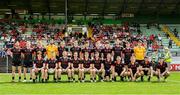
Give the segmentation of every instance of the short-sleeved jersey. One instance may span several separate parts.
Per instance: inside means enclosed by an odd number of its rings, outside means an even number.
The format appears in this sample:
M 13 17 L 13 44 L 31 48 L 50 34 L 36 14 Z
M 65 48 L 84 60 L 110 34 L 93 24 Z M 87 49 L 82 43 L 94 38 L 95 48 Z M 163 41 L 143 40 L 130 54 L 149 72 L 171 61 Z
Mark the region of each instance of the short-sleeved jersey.
M 113 47 L 114 55 L 114 56 L 118 57 L 116 56 L 121 56 L 122 48 L 123 47 L 119 47 L 115 46 Z
M 110 48 L 104 48 L 103 50 L 104 58 L 106 58 L 108 53 L 112 53 L 112 49 Z
M 60 63 L 61 61 L 61 66 L 64 70 L 65 69 L 67 68 L 69 63 L 71 63 L 71 60 L 69 58 L 65 58 L 61 57 L 59 60 Z
M 93 63 L 96 69 L 101 69 L 101 67 L 103 63 L 103 61 L 99 58 L 100 59 L 95 58 L 92 63 Z
M 10 51 L 13 53 L 13 60 L 21 60 L 21 56 L 22 50 L 20 49 L 14 48 Z
M 56 57 L 58 52 L 58 47 L 55 45 L 48 45 L 46 48 L 47 57 L 48 59 Z
M 79 57 L 79 53 L 81 50 L 81 48 L 77 47 L 73 47 L 69 50 L 72 52 L 73 56 L 75 52 L 77 52 Z
M 34 62 L 35 65 L 36 63 L 36 68 L 42 68 L 43 66 L 44 63 L 45 65 L 45 61 L 42 59 L 36 59 Z
M 32 62 L 32 55 L 34 51 L 35 50 L 31 49 L 24 48 L 23 50 L 22 48 L 22 52 L 24 55 L 24 60 L 26 61 L 31 60 Z
M 145 68 L 150 68 L 152 65 L 152 63 L 148 61 L 149 62 L 143 62 L 142 67 Z
M 140 66 L 136 63 L 134 64 L 129 64 L 128 67 L 129 68 L 133 71 L 131 72 L 136 72 L 138 67 Z
M 84 69 L 85 68 L 89 68 L 91 63 L 93 62 L 89 59 L 88 60 L 84 59 L 83 62 Z
M 55 68 L 56 66 L 57 61 L 55 60 L 47 60 L 48 65 L 49 63 L 48 67 L 51 68 Z
M 58 47 L 59 58 L 63 56 L 63 51 L 66 51 L 68 49 L 64 47 Z
M 73 58 L 72 60 L 73 66 L 74 68 L 78 68 L 80 63 L 80 60 L 78 58 L 76 59 Z
M 156 68 L 161 70 L 160 71 L 162 74 L 166 69 L 168 67 L 166 62 L 161 63 L 163 64 L 158 63 L 156 67 Z
M 88 52 L 90 55 L 93 51 L 93 49 L 87 48 L 85 48 L 81 50 L 85 53 L 86 52 Z
M 146 50 L 143 46 L 139 47 L 138 46 L 134 47 L 134 53 L 137 61 L 138 60 L 144 60 L 144 58 Z
M 47 49 L 38 47 L 36 48 L 35 49 L 36 55 L 38 51 L 39 53 L 39 51 L 42 52 L 42 56 L 44 57 L 44 52 L 45 54 L 46 50 Z
M 105 70 L 109 70 L 110 69 L 113 64 L 114 66 L 114 63 L 110 60 L 105 59 L 103 63 L 104 63 Z
M 120 63 L 118 64 L 116 60 L 114 66 L 115 64 L 115 70 L 118 71 L 123 71 L 124 65 L 125 64 Z
M 124 59 L 126 60 L 130 60 L 131 57 L 134 52 L 133 49 L 129 48 L 130 49 L 126 48 L 125 49 L 124 48 L 122 52 L 124 55 Z

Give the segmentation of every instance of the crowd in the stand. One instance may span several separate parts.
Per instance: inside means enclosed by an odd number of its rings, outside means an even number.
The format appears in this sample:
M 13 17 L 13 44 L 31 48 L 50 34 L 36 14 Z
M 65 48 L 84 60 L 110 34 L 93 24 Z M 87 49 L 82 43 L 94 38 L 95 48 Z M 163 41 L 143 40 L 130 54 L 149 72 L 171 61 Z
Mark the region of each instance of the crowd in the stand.
M 171 55 L 168 49 L 159 44 L 161 40 L 160 40 L 158 36 L 152 35 L 149 37 L 147 37 L 141 33 L 133 34 L 134 30 L 127 23 L 121 26 L 111 25 L 99 25 L 91 24 L 87 27 L 93 28 L 92 29 L 93 36 L 88 38 L 87 33 L 81 33 L 80 31 L 77 33 L 70 33 L 66 36 L 66 32 L 64 25 L 49 24 L 45 24 L 41 23 L 31 25 L 23 24 L 11 23 L 4 25 L 0 25 L 0 31 L 2 31 L 1 40 L 6 43 L 4 49 L 8 55 L 12 57 L 12 81 L 15 81 L 16 66 L 18 70 L 19 80 L 21 82 L 21 76 L 22 70 L 24 75 L 24 81 L 27 81 L 27 69 L 30 69 L 30 81 L 37 82 L 38 75 L 41 75 L 41 82 L 49 82 L 49 76 L 53 74 L 53 81 L 57 82 L 61 81 L 62 74 L 66 74 L 68 77 L 68 81 L 76 82 L 75 76 L 77 73 L 79 82 L 84 82 L 89 77 L 86 77 L 88 72 L 90 75 L 90 82 L 97 82 L 97 76 L 99 81 L 110 81 L 114 82 L 119 75 L 121 81 L 136 81 L 140 77 L 141 81 L 145 81 L 143 75 L 148 77 L 149 82 L 153 76 L 157 76 L 158 80 L 162 78 L 166 79 L 169 75 L 169 72 L 171 60 Z M 28 36 L 21 36 L 28 31 L 28 29 L 32 29 L 32 34 Z M 159 52 L 159 49 L 163 49 L 165 52 Z M 148 54 L 149 49 L 152 53 Z

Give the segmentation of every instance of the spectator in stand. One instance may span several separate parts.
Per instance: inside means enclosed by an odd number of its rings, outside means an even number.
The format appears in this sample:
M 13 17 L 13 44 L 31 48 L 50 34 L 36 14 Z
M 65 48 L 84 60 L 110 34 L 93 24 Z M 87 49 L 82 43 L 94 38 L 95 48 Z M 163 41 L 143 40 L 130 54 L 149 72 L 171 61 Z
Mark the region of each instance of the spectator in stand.
M 172 48 L 172 40 L 169 36 L 169 43 L 168 48 Z
M 155 41 L 152 46 L 152 50 L 158 50 L 159 48 L 159 46 L 157 42 Z
M 20 40 L 19 44 L 21 48 L 25 48 L 26 47 L 26 43 L 25 38 L 22 38 L 22 40 Z
M 161 44 L 162 44 L 162 38 L 160 34 L 158 34 L 158 43 Z
M 152 44 L 154 40 L 155 37 L 153 33 L 152 35 L 149 36 L 150 44 Z

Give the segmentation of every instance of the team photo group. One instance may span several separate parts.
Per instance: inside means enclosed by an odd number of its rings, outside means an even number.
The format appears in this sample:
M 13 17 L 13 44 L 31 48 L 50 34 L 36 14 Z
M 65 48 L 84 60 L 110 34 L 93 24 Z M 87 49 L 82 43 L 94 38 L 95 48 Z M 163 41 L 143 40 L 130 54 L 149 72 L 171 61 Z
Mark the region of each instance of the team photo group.
M 23 81 L 24 82 L 42 82 L 42 83 L 51 81 L 56 82 L 61 82 L 62 75 L 67 75 L 67 82 L 84 82 L 88 81 L 93 82 L 104 82 L 108 81 L 112 82 L 121 81 L 151 81 L 152 77 L 157 77 L 157 81 L 162 81 L 160 80 L 166 81 L 166 79 L 169 75 L 171 58 L 170 59 L 169 49 L 165 47 L 163 48 L 164 52 L 160 55 L 157 49 L 153 50 L 153 54 L 157 54 L 157 57 L 152 55 L 147 56 L 147 42 L 141 39 L 133 38 L 129 37 L 125 39 L 122 39 L 115 36 L 114 43 L 115 44 L 111 44 L 112 41 L 107 38 L 103 39 L 94 39 L 90 38 L 86 39 L 78 39 L 75 37 L 70 38 L 69 40 L 63 39 L 58 42 L 52 38 L 48 41 L 46 46 L 42 45 L 41 41 L 39 39 L 35 45 L 30 41 L 26 41 L 26 45 L 22 48 L 18 40 L 14 43 L 13 48 L 7 49 L 7 53 L 12 59 L 12 82 L 18 81 L 19 82 Z M 15 74 L 17 70 L 19 78 L 15 78 L 16 74 Z M 30 79 L 27 79 L 27 75 L 29 77 L 30 72 Z M 54 76 L 51 80 L 50 76 Z

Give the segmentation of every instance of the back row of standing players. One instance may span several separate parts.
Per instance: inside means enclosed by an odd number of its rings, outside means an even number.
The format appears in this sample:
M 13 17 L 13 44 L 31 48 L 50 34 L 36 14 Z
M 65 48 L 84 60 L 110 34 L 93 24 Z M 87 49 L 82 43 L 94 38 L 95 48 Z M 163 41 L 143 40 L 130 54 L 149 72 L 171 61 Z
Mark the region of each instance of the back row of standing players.
M 15 76 L 16 66 L 18 69 L 19 81 L 21 81 L 22 66 L 23 67 L 24 81 L 26 83 L 27 69 L 30 68 L 30 81 L 37 82 L 37 74 L 41 73 L 42 82 L 47 82 L 50 74 L 54 74 L 54 81 L 57 82 L 61 80 L 61 75 L 65 73 L 68 77 L 68 81 L 75 81 L 75 74 L 78 74 L 78 79 L 81 83 L 85 81 L 86 73 L 90 73 L 90 82 L 96 82 L 96 77 L 98 76 L 100 81 L 116 81 L 116 77 L 119 76 L 122 82 L 126 79 L 133 81 L 136 81 L 138 77 L 141 77 L 141 81 L 145 80 L 143 77 L 144 75 L 148 76 L 148 82 L 155 74 L 159 81 L 163 76 L 165 80 L 169 75 L 169 71 L 167 63 L 165 63 L 163 58 L 160 58 L 158 63 L 155 63 L 149 60 L 149 57 L 146 57 L 146 49 L 142 46 L 142 42 L 143 41 L 139 40 L 137 45 L 133 48 L 130 47 L 130 43 L 128 42 L 125 43 L 124 47 L 121 45 L 119 40 L 115 40 L 115 44 L 112 48 L 108 40 L 103 44 L 99 41 L 96 42 L 94 47 L 89 48 L 89 41 L 82 46 L 78 46 L 78 42 L 76 40 L 73 45 L 70 49 L 70 51 L 66 48 L 64 40 L 59 47 L 55 45 L 53 40 L 48 44 L 45 49 L 40 43 L 36 47 L 32 47 L 30 42 L 27 43 L 25 48 L 20 48 L 19 41 L 15 43 L 13 48 L 7 50 L 8 54 L 12 57 L 12 81 L 15 82 Z

